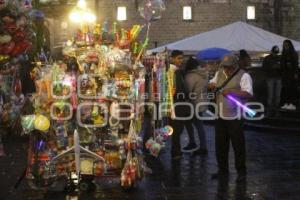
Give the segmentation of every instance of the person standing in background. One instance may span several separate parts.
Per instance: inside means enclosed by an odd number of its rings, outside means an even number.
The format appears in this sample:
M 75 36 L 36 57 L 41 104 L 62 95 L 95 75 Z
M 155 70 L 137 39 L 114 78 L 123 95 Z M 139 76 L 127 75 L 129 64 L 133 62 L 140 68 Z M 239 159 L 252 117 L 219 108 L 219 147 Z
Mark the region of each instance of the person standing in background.
M 186 64 L 185 72 L 185 79 L 186 85 L 188 89 L 190 97 L 190 101 L 193 105 L 195 112 L 199 110 L 198 116 L 202 116 L 202 113 L 208 108 L 205 106 L 200 106 L 198 109 L 197 106 L 198 104 L 207 102 L 207 97 L 208 77 L 208 73 L 204 68 L 199 69 L 199 63 L 195 58 L 190 57 Z M 203 126 L 203 122 L 197 118 L 196 112 L 192 122 L 196 128 L 198 133 L 200 144 L 200 148 L 194 152 L 194 155 L 202 154 L 206 154 L 208 153 L 207 149 L 206 134 Z M 187 146 L 182 149 L 189 151 L 196 149 L 197 147 L 195 140 L 194 134 L 189 135 L 189 142 Z
M 278 46 L 273 46 L 271 50 L 271 54 L 265 57 L 263 61 L 263 70 L 265 74 L 267 83 L 268 97 L 267 104 L 268 102 L 268 114 L 272 116 L 273 110 L 274 109 L 275 109 L 279 106 L 281 97 L 282 79 L 282 71 L 280 62 L 281 58 L 279 54 L 280 51 Z
M 248 53 L 245 49 L 241 49 L 243 50 L 240 50 L 239 57 L 239 67 L 242 69 L 247 70 L 247 68 L 251 67 L 251 58 Z
M 290 40 L 285 40 L 283 43 L 283 49 L 281 58 L 282 78 L 282 96 L 281 94 L 282 100 L 282 109 L 290 110 L 295 111 L 298 102 L 297 95 L 297 81 L 299 77 L 298 76 L 298 70 L 299 60 L 297 52 L 295 50 L 294 46 Z
M 172 147 L 171 152 L 172 160 L 177 160 L 181 158 L 181 150 L 180 137 L 185 127 L 189 133 L 189 135 L 194 135 L 193 130 L 192 121 L 187 119 L 183 120 L 176 119 L 177 117 L 184 118 L 188 118 L 190 115 L 190 107 L 186 105 L 176 105 L 174 108 L 174 115 L 171 120 L 171 125 L 175 131 L 172 135 Z M 188 92 L 185 86 L 184 79 L 184 70 L 182 69 L 183 59 L 183 52 L 178 50 L 174 50 L 171 54 L 171 63 L 172 63 L 168 72 L 170 76 L 170 74 L 174 74 L 174 81 L 174 89 L 173 100 L 174 104 L 179 103 L 179 104 L 186 103 L 188 96 Z

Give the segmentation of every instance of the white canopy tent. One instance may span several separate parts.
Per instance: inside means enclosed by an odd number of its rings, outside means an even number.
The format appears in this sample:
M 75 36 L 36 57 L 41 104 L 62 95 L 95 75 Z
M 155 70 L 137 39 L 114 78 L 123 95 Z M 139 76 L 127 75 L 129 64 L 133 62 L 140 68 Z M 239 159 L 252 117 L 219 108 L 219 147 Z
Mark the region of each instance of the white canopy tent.
M 207 32 L 206 32 L 178 41 L 169 44 L 150 50 L 150 52 L 160 52 L 165 50 L 166 48 L 170 50 L 174 50 L 176 49 L 187 52 L 197 52 L 204 49 L 216 47 L 221 48 L 227 49 L 233 51 L 238 51 L 244 49 L 250 52 L 269 52 L 274 45 L 277 45 L 281 48 L 284 40 L 289 39 L 265 30 L 243 22 L 236 22 Z M 295 46 L 296 51 L 300 52 L 300 42 L 292 40 L 292 41 Z

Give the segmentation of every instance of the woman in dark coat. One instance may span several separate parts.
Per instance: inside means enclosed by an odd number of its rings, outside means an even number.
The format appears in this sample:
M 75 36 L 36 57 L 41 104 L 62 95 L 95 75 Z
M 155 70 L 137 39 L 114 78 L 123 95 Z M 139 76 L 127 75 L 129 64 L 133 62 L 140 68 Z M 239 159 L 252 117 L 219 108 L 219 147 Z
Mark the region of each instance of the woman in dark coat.
M 187 88 L 188 91 L 190 95 L 190 102 L 193 103 L 195 109 L 196 109 L 198 104 L 207 102 L 207 96 L 208 78 L 208 74 L 206 70 L 202 68 L 203 69 L 198 69 L 199 64 L 197 60 L 191 57 L 187 62 L 186 65 L 185 77 L 185 81 Z M 196 114 L 192 120 L 193 125 L 197 128 L 195 129 L 197 129 L 200 142 L 200 147 L 196 152 L 195 150 L 195 154 L 207 154 L 206 134 L 203 126 L 203 122 L 196 117 L 198 116 L 202 116 L 202 113 L 208 108 L 205 106 L 200 106 L 196 111 L 200 112 Z M 188 146 L 185 147 L 184 150 L 189 151 L 194 149 L 197 147 L 195 141 L 194 134 L 189 133 L 188 131 L 189 138 L 189 142 Z
M 297 93 L 297 81 L 299 77 L 298 76 L 298 68 L 299 62 L 298 55 L 291 41 L 286 39 L 283 43 L 283 48 L 281 60 L 282 78 L 282 85 L 283 83 L 282 90 L 282 109 L 292 110 L 296 110 L 297 102 L 298 104 Z

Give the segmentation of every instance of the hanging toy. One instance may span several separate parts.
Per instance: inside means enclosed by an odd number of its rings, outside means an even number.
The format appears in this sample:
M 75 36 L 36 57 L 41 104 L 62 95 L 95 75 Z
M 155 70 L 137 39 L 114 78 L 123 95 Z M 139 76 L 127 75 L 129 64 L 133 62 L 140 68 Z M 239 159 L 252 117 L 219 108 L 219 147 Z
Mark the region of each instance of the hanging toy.
M 125 49 L 126 47 L 127 49 L 130 42 L 128 39 L 128 35 L 126 30 L 124 29 L 122 29 L 121 32 L 121 38 L 119 43 L 119 47 Z
M 142 31 L 143 27 L 139 25 L 134 25 L 132 29 L 130 31 L 130 40 L 132 41 L 136 40 L 141 31 Z
M 114 22 L 113 25 L 113 33 L 112 31 L 113 37 L 113 41 L 116 43 L 120 42 L 119 41 L 119 34 L 117 28 L 117 22 Z
M 129 151 L 128 156 L 126 162 L 121 174 L 121 186 L 124 187 L 132 187 L 135 183 L 138 177 L 138 173 L 137 164 L 132 157 L 131 151 L 130 153 Z
M 14 77 L 13 86 L 13 91 L 16 96 L 19 96 L 22 92 L 22 87 L 19 73 L 16 72 Z

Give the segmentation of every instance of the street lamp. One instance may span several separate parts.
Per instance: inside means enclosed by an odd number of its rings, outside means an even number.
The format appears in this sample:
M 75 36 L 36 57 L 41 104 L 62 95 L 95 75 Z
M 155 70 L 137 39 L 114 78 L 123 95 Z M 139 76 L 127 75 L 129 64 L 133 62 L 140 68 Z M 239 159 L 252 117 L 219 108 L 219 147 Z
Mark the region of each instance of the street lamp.
M 69 18 L 72 22 L 79 23 L 94 23 L 96 21 L 96 17 L 94 13 L 92 13 L 90 9 L 87 8 L 86 1 L 84 0 L 79 0 L 76 7 L 73 9 L 69 16 Z

